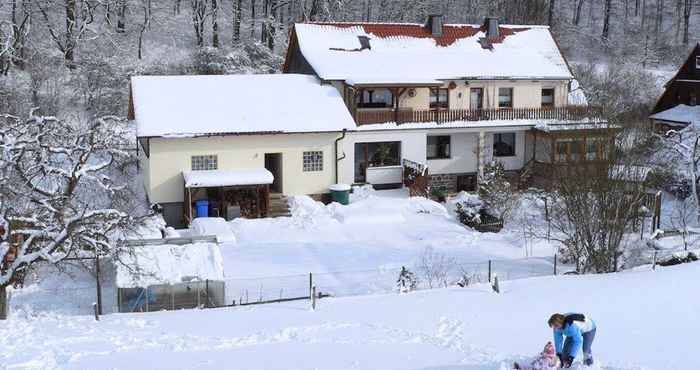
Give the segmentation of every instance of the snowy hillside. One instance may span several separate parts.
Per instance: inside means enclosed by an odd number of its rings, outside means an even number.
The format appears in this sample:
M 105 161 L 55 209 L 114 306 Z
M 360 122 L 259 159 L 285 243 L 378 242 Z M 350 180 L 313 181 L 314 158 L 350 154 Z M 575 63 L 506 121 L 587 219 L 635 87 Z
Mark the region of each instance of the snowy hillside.
M 499 370 L 508 367 L 513 360 L 525 360 L 538 352 L 551 335 L 545 321 L 552 312 L 576 310 L 589 314 L 598 323 L 598 334 L 592 350 L 603 370 L 671 370 L 694 369 L 697 347 L 693 335 L 700 330 L 700 299 L 695 293 L 700 264 L 693 263 L 651 271 L 647 269 L 604 275 L 535 278 L 504 283 L 500 295 L 491 292 L 488 286 L 443 289 L 405 294 L 323 299 L 315 311 L 311 311 L 307 302 L 286 303 L 245 308 L 232 308 L 137 314 L 116 314 L 104 316 L 98 323 L 89 317 L 15 311 L 0 328 L 0 367 L 32 369 L 186 369 L 344 369 Z M 675 304 L 679 297 L 683 297 L 683 303 Z

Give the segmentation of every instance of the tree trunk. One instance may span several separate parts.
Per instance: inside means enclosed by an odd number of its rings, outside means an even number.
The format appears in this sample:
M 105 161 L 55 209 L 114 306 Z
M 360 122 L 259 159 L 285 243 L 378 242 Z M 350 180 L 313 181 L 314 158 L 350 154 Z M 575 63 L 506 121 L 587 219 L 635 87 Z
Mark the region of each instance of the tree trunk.
M 657 0 L 657 6 L 655 24 L 655 38 L 658 44 L 660 36 L 661 31 L 662 33 L 663 21 L 664 1 L 662 0 Z
M 604 16 L 603 25 L 602 38 L 604 39 L 608 39 L 609 35 L 610 25 L 611 3 L 612 0 L 605 0 L 604 7 Z
M 683 36 L 683 44 L 687 45 L 689 42 L 689 23 L 692 7 L 692 0 L 685 0 L 684 13 Z
M 218 15 L 218 0 L 211 0 L 212 12 L 212 46 L 216 48 L 220 46 L 219 38 Z
M 251 5 L 251 18 L 250 29 L 251 27 L 250 33 L 250 37 L 253 38 L 255 37 L 255 22 L 256 14 L 255 10 L 256 6 L 256 0 L 252 0 L 250 1 Z
M 553 28 L 554 16 L 555 0 L 549 0 L 548 20 L 548 25 Z
M 232 0 L 233 8 L 233 42 L 236 43 L 240 42 L 240 30 L 242 18 L 242 0 Z
M 573 21 L 574 25 L 578 26 L 580 23 L 581 13 L 585 0 L 577 0 Z
M 125 32 L 125 27 L 126 5 L 126 0 L 119 0 L 117 4 L 117 27 L 116 32 L 121 33 Z
M 6 320 L 8 315 L 9 307 L 8 308 L 9 302 L 7 296 L 6 286 L 0 286 L 0 320 Z
M 261 43 L 265 44 L 267 41 L 268 32 L 269 14 L 269 0 L 264 0 L 263 3 L 263 10 L 261 26 L 261 30 L 260 39 Z
M 276 32 L 276 24 L 278 20 L 277 13 L 277 0 L 269 0 L 269 9 L 270 7 L 268 18 L 267 16 L 268 21 L 267 30 L 267 44 L 268 48 L 272 51 L 274 50 L 275 40 L 274 40 Z
M 66 0 L 66 32 L 64 48 L 64 56 L 65 64 L 70 68 L 74 68 L 74 49 L 76 44 L 75 35 L 76 18 L 77 10 L 77 0 Z

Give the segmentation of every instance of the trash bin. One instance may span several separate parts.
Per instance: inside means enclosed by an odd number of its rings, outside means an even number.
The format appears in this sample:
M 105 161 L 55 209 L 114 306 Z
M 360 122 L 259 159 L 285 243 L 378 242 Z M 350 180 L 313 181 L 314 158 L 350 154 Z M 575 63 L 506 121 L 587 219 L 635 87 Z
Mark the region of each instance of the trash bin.
M 331 192 L 331 197 L 333 201 L 339 203 L 343 205 L 349 205 L 349 194 L 352 186 L 345 184 L 335 184 L 328 187 Z
M 196 211 L 197 217 L 208 217 L 209 215 L 209 204 L 208 200 L 199 200 L 195 202 L 196 206 Z

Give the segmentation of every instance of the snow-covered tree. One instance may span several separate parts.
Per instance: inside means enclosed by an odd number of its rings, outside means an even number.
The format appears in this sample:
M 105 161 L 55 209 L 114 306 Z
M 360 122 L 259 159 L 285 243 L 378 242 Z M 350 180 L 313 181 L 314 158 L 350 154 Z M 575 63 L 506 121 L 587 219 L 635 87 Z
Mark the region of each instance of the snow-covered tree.
M 510 184 L 506 178 L 504 166 L 501 162 L 494 161 L 484 166 L 483 174 L 479 179 L 479 190 L 478 188 L 479 197 L 483 203 L 484 207 L 489 215 L 503 219 L 508 215 L 515 205 L 516 199 Z
M 678 176 L 682 178 L 687 178 L 691 186 L 691 196 L 693 200 L 693 207 L 696 213 L 695 216 L 697 222 L 700 222 L 700 197 L 698 194 L 698 184 L 700 181 L 700 129 L 698 129 L 699 121 L 681 130 L 672 130 L 667 132 L 661 140 L 662 146 L 658 153 L 662 162 L 671 165 Z
M 129 224 L 134 215 L 130 213 L 133 208 L 128 187 L 119 183 L 120 172 L 133 161 L 132 145 L 119 130 L 123 122 L 113 116 L 96 119 L 87 124 L 65 122 L 54 117 L 36 116 L 32 110 L 28 118 L 0 114 L 0 307 L 6 303 L 5 287 L 21 281 L 23 275 L 32 264 L 42 260 L 57 264 L 68 256 L 106 254 L 113 252 L 119 230 Z

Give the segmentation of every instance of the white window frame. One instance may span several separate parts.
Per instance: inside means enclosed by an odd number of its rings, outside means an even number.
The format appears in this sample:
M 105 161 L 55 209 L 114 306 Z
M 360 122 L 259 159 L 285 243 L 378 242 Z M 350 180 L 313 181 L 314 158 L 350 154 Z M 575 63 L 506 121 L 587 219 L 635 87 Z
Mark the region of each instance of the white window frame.
M 304 151 L 302 154 L 302 168 L 303 172 L 321 172 L 324 170 L 323 163 L 323 151 L 313 150 L 311 151 Z
M 207 155 L 195 155 L 191 156 L 191 171 L 218 170 L 218 156 L 214 154 Z

